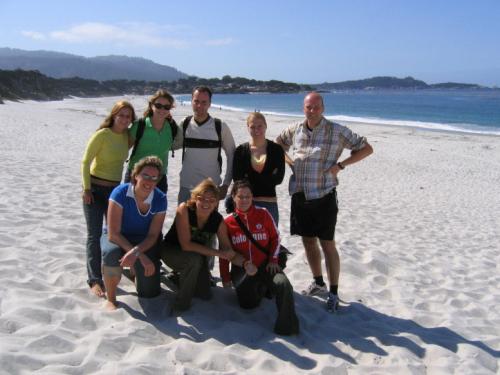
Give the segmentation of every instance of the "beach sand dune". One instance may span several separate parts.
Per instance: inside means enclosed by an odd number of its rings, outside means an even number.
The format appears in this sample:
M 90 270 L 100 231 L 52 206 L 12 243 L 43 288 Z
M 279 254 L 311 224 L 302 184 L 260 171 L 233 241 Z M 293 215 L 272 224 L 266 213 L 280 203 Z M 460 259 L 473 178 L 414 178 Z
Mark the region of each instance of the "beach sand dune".
M 212 301 L 195 300 L 193 308 L 178 318 L 167 316 L 174 292 L 164 285 L 162 295 L 152 300 L 138 300 L 133 284 L 125 278 L 120 285 L 121 308 L 112 313 L 103 311 L 103 302 L 90 294 L 85 282 L 85 226 L 82 209 L 79 167 L 85 144 L 118 97 L 47 102 L 9 102 L 0 106 L 0 152 L 2 163 L 0 191 L 0 373 L 11 374 L 133 374 L 303 373 L 318 374 L 348 373 L 441 374 L 497 374 L 500 370 L 500 249 L 499 245 L 500 171 L 500 143 L 498 137 L 357 124 L 348 124 L 357 132 L 366 136 L 375 149 L 374 155 L 343 172 L 338 190 L 340 210 L 336 236 L 342 264 L 340 295 L 347 302 L 336 316 L 326 313 L 322 297 L 306 298 L 296 293 L 296 305 L 301 324 L 301 335 L 287 339 L 271 333 L 275 315 L 274 301 L 266 300 L 255 312 L 238 309 L 234 292 L 217 287 Z M 289 202 L 286 172 L 286 181 L 279 187 L 282 242 L 293 252 L 286 271 L 297 293 L 312 279 L 299 238 L 289 235 Z M 213 109 L 211 114 L 228 122 L 238 144 L 247 140 L 245 113 Z M 168 230 L 174 215 L 180 165 L 180 152 L 169 162 L 169 207 L 164 230 Z M 268 115 L 268 137 L 273 138 L 294 119 Z M 143 97 L 127 97 L 141 113 L 147 100 Z M 178 121 L 188 112 L 188 106 L 179 106 L 173 114 Z

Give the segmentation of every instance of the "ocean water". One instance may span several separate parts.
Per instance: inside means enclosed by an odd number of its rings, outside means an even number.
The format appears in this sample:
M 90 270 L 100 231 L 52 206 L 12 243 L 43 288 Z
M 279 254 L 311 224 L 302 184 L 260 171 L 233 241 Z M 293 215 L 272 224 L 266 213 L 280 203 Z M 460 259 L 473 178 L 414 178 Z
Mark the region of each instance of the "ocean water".
M 325 102 L 325 116 L 330 119 L 341 121 L 356 121 L 368 123 L 425 128 L 429 129 L 500 135 L 500 90 L 389 90 L 363 91 L 341 91 L 322 94 Z M 241 111 L 249 111 L 258 110 L 264 113 L 302 117 L 302 106 L 304 94 L 215 94 L 212 99 L 212 106 L 219 106 L 223 108 Z M 190 95 L 180 95 L 177 100 L 190 101 Z

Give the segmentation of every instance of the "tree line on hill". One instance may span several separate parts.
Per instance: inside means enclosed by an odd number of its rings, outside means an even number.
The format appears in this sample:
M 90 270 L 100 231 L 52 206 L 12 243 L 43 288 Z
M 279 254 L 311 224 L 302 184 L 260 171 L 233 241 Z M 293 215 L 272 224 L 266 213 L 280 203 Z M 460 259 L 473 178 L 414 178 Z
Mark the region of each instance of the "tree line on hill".
M 264 81 L 226 75 L 221 78 L 202 78 L 194 76 L 190 76 L 173 81 L 112 80 L 100 81 L 76 77 L 70 78 L 55 78 L 49 77 L 37 71 L 26 71 L 18 69 L 13 71 L 5 70 L 0 70 L 0 104 L 5 100 L 61 100 L 66 97 L 73 96 L 82 97 L 117 96 L 129 94 L 136 95 L 150 95 L 160 88 L 166 89 L 175 94 L 189 94 L 194 86 L 205 85 L 211 87 L 215 93 L 248 93 L 252 92 L 279 93 L 295 93 L 304 91 L 361 90 L 395 89 L 486 89 L 476 84 L 450 83 L 429 84 L 411 77 L 407 77 L 402 79 L 393 77 L 375 77 L 361 80 L 311 85 L 291 83 L 277 80 Z
M 262 81 L 238 77 L 225 76 L 221 79 L 215 78 L 208 79 L 191 76 L 170 82 L 164 81 L 115 80 L 100 81 L 76 77 L 72 78 L 51 78 L 37 71 L 26 71 L 18 69 L 12 71 L 0 70 L 0 100 L 20 100 L 24 99 L 39 100 L 60 100 L 68 96 L 85 97 L 116 96 L 128 94 L 145 95 L 150 95 L 160 88 L 166 89 L 175 94 L 190 93 L 193 87 L 201 85 L 206 85 L 212 88 L 215 93 L 246 93 L 250 92 L 291 93 L 312 90 L 312 86 L 284 82 L 276 80 Z
M 325 83 L 314 85 L 317 90 L 324 90 L 328 91 L 335 90 L 365 90 L 388 89 L 414 89 L 418 90 L 425 89 L 481 89 L 485 88 L 476 84 L 470 84 L 449 82 L 445 83 L 429 84 L 423 81 L 417 80 L 412 77 L 399 78 L 386 76 L 380 76 L 366 79 L 345 81 L 333 83 Z

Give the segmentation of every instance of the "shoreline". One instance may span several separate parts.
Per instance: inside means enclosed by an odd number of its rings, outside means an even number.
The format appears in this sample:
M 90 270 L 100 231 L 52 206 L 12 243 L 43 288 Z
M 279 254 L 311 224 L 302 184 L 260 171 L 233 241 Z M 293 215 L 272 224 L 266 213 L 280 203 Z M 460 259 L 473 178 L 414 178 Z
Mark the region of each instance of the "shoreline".
M 404 120 L 380 118 L 375 117 L 371 118 L 367 117 L 366 118 L 354 116 L 342 115 L 324 115 L 328 119 L 340 123 L 359 124 L 387 126 L 394 127 L 418 129 L 456 133 L 500 136 L 500 129 L 476 124 L 466 124 L 444 123 L 410 120 Z M 287 117 L 295 119 L 302 119 L 304 116 L 300 113 L 284 113 L 268 110 L 260 110 L 265 115 L 269 115 Z M 233 112 L 241 112 L 248 113 L 252 111 L 239 107 L 234 107 L 218 103 L 215 100 L 212 104 L 212 107 L 219 107 L 225 110 Z M 191 94 L 176 95 L 174 95 L 177 101 L 179 96 Z M 182 100 L 187 105 L 191 102 L 188 100 Z
M 481 128 L 477 130 L 460 127 L 460 124 L 444 123 L 427 122 L 411 120 L 399 120 L 379 118 L 362 118 L 353 116 L 339 115 L 325 115 L 326 118 L 337 123 L 350 125 L 377 126 L 410 130 L 428 131 L 449 134 L 490 136 L 495 137 L 500 137 L 500 130 L 488 130 L 490 127 L 472 124 L 464 124 L 473 127 Z M 103 100 L 124 98 L 128 97 L 137 98 L 143 98 L 147 99 L 150 95 L 122 95 L 120 96 L 86 97 L 71 97 L 60 100 L 41 101 L 33 100 L 18 100 L 20 101 L 5 100 L 3 104 L 14 103 L 20 103 L 31 102 L 40 103 L 61 102 L 71 100 L 90 100 L 103 99 Z M 229 112 L 242 113 L 247 114 L 253 111 L 242 108 L 215 103 L 212 103 L 211 112 L 222 110 Z M 305 117 L 301 114 L 284 113 L 262 110 L 260 112 L 267 116 L 273 116 L 293 119 L 289 123 L 293 123 Z M 190 107 L 190 100 L 180 100 L 179 96 L 186 96 L 191 94 L 173 94 L 177 105 L 174 111 L 174 118 L 176 110 L 185 106 Z M 141 109 L 135 111 L 141 113 Z M 241 94 L 245 96 L 251 94 Z M 179 106 L 180 101 L 183 105 Z

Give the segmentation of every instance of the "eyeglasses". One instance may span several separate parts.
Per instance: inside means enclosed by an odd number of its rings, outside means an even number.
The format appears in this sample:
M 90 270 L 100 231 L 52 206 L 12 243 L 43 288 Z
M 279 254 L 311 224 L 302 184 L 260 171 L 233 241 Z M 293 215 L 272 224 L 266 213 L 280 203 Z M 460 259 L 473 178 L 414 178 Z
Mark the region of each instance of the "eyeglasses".
M 171 110 L 172 106 L 170 104 L 166 104 L 164 105 L 160 103 L 153 103 L 153 106 L 157 109 L 163 109 L 169 111 L 167 110 Z
M 159 175 L 155 176 L 151 176 L 151 175 L 145 173 L 141 173 L 140 175 L 144 180 L 156 182 L 157 181 L 161 178 L 160 177 Z
M 196 200 L 197 200 L 201 202 L 206 202 L 212 204 L 216 203 L 217 201 L 217 199 L 213 197 L 207 198 L 202 197 L 204 196 L 198 195 L 196 196 Z

